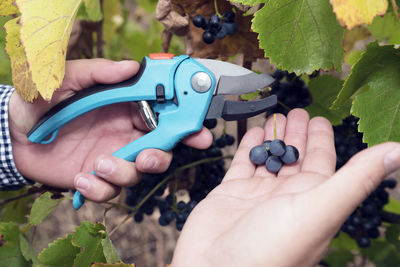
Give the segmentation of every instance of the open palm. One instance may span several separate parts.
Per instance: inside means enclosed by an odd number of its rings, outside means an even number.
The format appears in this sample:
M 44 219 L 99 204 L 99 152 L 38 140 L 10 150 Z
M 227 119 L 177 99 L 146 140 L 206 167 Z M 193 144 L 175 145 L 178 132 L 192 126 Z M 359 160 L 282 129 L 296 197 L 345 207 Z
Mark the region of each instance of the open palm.
M 274 139 L 273 132 L 273 119 L 269 118 L 264 129 L 254 128 L 246 134 L 221 185 L 217 187 L 193 210 L 180 236 L 173 260 L 172 266 L 299 266 L 312 266 L 322 258 L 331 240 L 345 219 L 378 183 L 385 173 L 381 157 L 391 146 L 400 147 L 394 143 L 377 146 L 372 152 L 378 160 L 371 164 L 375 171 L 370 174 L 371 166 L 363 168 L 368 170 L 358 172 L 359 177 L 349 176 L 355 173 L 361 161 L 370 159 L 372 153 L 362 153 L 335 175 L 336 156 L 334 146 L 332 126 L 325 118 L 310 119 L 304 110 L 297 109 L 290 112 L 287 119 L 281 115 L 277 117 L 277 137 L 299 149 L 300 157 L 297 163 L 283 167 L 277 175 L 268 172 L 264 166 L 255 167 L 249 160 L 250 149 L 266 140 Z

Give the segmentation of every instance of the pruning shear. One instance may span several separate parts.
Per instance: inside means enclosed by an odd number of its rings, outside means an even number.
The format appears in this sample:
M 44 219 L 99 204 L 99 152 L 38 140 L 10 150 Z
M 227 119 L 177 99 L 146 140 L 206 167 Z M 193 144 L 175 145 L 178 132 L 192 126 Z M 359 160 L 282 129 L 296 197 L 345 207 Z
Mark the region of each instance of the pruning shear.
M 224 95 L 233 94 L 245 94 L 264 88 L 275 81 L 269 74 L 257 74 L 247 69 L 231 63 L 209 59 L 192 58 L 187 55 L 176 56 L 168 53 L 150 54 L 144 58 L 137 74 L 126 81 L 109 85 L 98 85 L 79 92 L 71 97 L 60 102 L 41 117 L 34 127 L 27 134 L 29 140 L 34 143 L 47 144 L 53 141 L 62 126 L 81 115 L 94 109 L 110 104 L 133 101 L 137 102 L 142 116 L 150 132 L 130 143 L 113 153 L 114 156 L 133 162 L 142 150 L 153 148 L 169 151 L 181 140 L 185 137 L 201 130 L 205 119 L 222 118 L 229 121 L 247 118 L 261 113 L 277 105 L 277 97 L 273 95 L 263 99 L 243 102 L 226 100 Z M 73 200 L 73 205 L 76 210 L 83 205 L 85 198 L 76 190 Z

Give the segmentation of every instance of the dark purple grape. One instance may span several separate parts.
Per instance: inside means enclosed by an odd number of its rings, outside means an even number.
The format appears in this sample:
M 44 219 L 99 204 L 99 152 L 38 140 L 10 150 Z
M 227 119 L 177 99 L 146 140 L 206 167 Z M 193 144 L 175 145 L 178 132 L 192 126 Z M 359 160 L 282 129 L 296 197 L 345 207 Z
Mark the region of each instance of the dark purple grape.
M 235 139 L 232 135 L 226 134 L 228 135 L 225 135 L 226 144 L 229 146 L 233 145 L 235 141 Z
M 367 237 L 360 237 L 356 239 L 358 246 L 362 248 L 366 248 L 370 246 L 370 239 Z
M 351 235 L 355 234 L 357 232 L 357 228 L 353 225 L 351 224 L 347 224 L 343 227 L 343 231 Z
M 233 11 L 229 10 L 230 11 L 225 11 L 223 15 L 223 17 L 225 22 L 234 22 L 235 14 Z
M 186 203 L 182 201 L 179 201 L 177 204 L 177 206 L 178 210 L 182 211 L 183 210 L 186 208 Z
M 273 156 L 273 155 L 268 157 L 265 163 L 266 165 L 267 170 L 273 173 L 278 173 L 281 168 L 283 164 L 279 157 L 277 156 Z
M 279 139 L 276 139 L 272 141 L 271 142 L 269 145 L 270 151 L 272 155 L 277 156 L 282 156 L 285 152 L 286 145 L 283 141 Z
M 370 238 L 374 238 L 375 239 L 379 237 L 380 235 L 380 233 L 377 227 L 375 227 L 367 231 L 367 233 Z
M 270 150 L 269 146 L 272 141 L 271 140 L 267 140 L 263 142 L 263 145 L 266 149 L 268 152 Z
M 136 213 L 134 216 L 134 218 L 135 222 L 139 223 L 143 221 L 144 217 L 143 218 L 143 213 Z
M 216 36 L 216 38 L 221 39 L 225 38 L 227 34 L 227 32 L 225 24 L 223 24 L 223 25 L 217 33 Z
M 387 178 L 389 179 L 384 179 L 386 180 L 382 181 L 382 186 L 385 187 L 392 189 L 396 187 L 397 183 L 397 181 L 393 178 Z
M 376 206 L 372 201 L 371 203 L 369 203 L 363 204 L 361 210 L 363 217 L 372 217 L 378 213 L 378 210 Z
M 193 19 L 193 24 L 197 27 L 202 28 L 206 28 L 207 26 L 207 19 L 202 15 L 196 15 Z
M 214 42 L 215 40 L 215 35 L 211 33 L 211 32 L 207 30 L 207 31 L 204 32 L 202 36 L 203 41 L 208 44 L 210 44 Z
M 216 146 L 220 148 L 224 148 L 227 144 L 226 145 L 226 141 L 224 137 L 221 137 L 217 139 L 216 142 Z
M 180 223 L 185 222 L 187 218 L 185 214 L 185 213 L 180 212 L 176 214 L 176 216 L 177 224 L 178 222 Z
M 215 128 L 217 124 L 217 120 L 215 119 L 206 119 L 208 120 L 204 120 L 203 124 L 207 129 L 211 129 Z
M 195 207 L 197 204 L 197 202 L 193 200 L 192 200 L 188 202 L 187 206 L 187 210 L 192 211 Z
M 286 145 L 286 150 L 284 154 L 281 156 L 281 160 L 286 164 L 292 164 L 296 162 L 298 160 L 299 156 L 299 152 L 296 147 L 292 146 L 293 145 L 288 145 L 287 147 Z
M 251 162 L 255 164 L 256 165 L 260 165 L 265 163 L 268 157 L 268 153 L 263 145 L 258 145 L 260 146 L 256 146 L 251 149 L 249 155 Z
M 170 222 L 169 220 L 168 222 L 164 216 L 160 216 L 158 221 L 161 226 L 167 226 Z
M 227 22 L 225 23 L 224 23 L 226 30 L 226 31 L 228 35 L 232 35 L 236 33 L 238 28 L 236 23 L 234 22 L 231 23 Z
M 221 19 L 218 15 L 214 14 L 215 15 L 212 15 L 210 19 L 208 25 L 209 23 L 209 29 L 213 32 L 218 32 L 221 28 L 223 23 Z
M 184 223 L 178 223 L 177 221 L 176 225 L 176 229 L 179 231 L 181 231 L 183 229 Z

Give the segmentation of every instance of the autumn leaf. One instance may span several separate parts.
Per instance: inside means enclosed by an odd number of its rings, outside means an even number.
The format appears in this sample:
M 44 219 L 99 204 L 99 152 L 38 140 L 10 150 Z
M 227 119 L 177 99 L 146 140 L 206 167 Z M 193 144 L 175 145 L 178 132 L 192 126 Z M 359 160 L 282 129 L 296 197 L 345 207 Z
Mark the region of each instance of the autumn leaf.
M 7 33 L 6 40 L 6 50 L 11 60 L 12 78 L 14 86 L 16 90 L 21 97 L 27 101 L 31 102 L 38 96 L 38 92 L 35 85 L 32 80 L 32 76 L 23 47 L 20 42 L 20 26 L 18 23 L 19 17 L 14 19 L 10 20 L 4 26 Z
M 7 16 L 15 14 L 18 12 L 18 9 L 12 4 L 13 0 L 1 0 L 0 3 L 0 16 Z
M 61 0 L 16 0 L 16 3 L 21 13 L 20 26 L 21 24 L 21 41 L 24 46 L 28 64 L 32 75 L 32 79 L 42 97 L 47 100 L 50 100 L 54 91 L 61 86 L 65 71 L 65 65 L 67 46 L 74 20 L 82 0 L 71 0 L 67 1 Z
M 330 0 L 330 2 L 336 15 L 338 20 L 341 24 L 343 26 L 349 29 L 359 26 L 363 24 L 371 24 L 376 15 L 384 15 L 388 7 L 388 0 Z

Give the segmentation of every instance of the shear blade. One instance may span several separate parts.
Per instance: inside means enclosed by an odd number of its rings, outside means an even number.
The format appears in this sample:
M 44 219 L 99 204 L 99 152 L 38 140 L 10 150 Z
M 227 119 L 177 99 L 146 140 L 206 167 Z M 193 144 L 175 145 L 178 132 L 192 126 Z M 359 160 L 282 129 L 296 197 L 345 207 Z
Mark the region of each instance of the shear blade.
M 214 75 L 217 82 L 217 86 L 214 92 L 214 95 L 224 95 L 233 94 L 238 95 L 243 94 L 250 93 L 263 88 L 273 83 L 274 79 L 268 74 L 257 74 L 252 71 L 232 63 L 221 61 L 209 59 L 202 59 L 196 58 L 195 60 L 202 64 L 211 71 Z
M 218 95 L 213 97 L 207 114 L 205 119 L 211 119 L 222 118 L 227 121 L 243 119 L 255 116 L 264 112 L 271 108 L 275 107 L 277 104 L 277 99 L 276 95 L 272 95 L 268 97 L 259 100 L 249 101 L 233 101 L 225 100 L 225 97 L 222 95 Z

